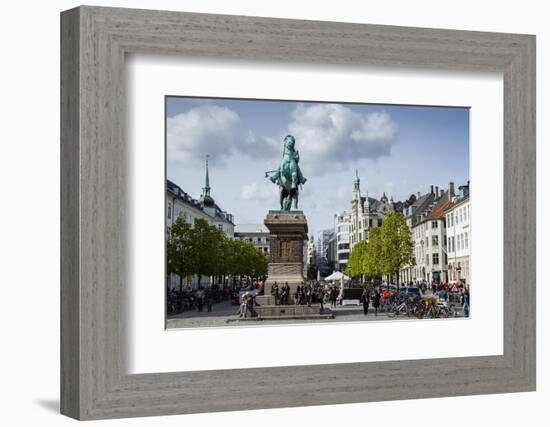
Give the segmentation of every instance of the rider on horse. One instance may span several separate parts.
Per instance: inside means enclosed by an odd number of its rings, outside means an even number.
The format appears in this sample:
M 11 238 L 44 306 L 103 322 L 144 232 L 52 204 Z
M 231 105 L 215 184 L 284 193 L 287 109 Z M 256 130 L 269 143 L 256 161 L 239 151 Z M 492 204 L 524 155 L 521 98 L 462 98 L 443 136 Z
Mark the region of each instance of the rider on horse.
M 293 201 L 296 210 L 298 207 L 298 200 L 299 186 L 305 183 L 306 179 L 302 174 L 299 165 L 299 153 L 295 148 L 295 138 L 291 135 L 287 135 L 284 139 L 283 157 L 280 166 L 277 170 L 266 172 L 266 178 L 269 173 L 273 173 L 269 179 L 280 187 L 280 200 L 281 210 L 290 211 L 291 206 Z

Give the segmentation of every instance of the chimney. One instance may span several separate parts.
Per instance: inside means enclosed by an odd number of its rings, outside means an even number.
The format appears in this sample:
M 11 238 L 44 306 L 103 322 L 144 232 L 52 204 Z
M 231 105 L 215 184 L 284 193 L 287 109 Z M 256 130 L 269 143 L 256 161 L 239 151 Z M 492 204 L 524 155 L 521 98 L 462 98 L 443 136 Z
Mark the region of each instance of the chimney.
M 455 197 L 454 196 L 454 182 L 449 182 L 448 188 L 449 194 L 449 198 Z
M 435 195 L 437 198 L 440 197 L 439 188 L 438 186 L 435 186 Z
M 430 193 L 433 194 L 434 192 L 434 186 L 432 185 L 430 185 Z
M 418 191 L 416 195 L 417 196 L 417 200 L 420 199 L 421 195 L 420 191 Z

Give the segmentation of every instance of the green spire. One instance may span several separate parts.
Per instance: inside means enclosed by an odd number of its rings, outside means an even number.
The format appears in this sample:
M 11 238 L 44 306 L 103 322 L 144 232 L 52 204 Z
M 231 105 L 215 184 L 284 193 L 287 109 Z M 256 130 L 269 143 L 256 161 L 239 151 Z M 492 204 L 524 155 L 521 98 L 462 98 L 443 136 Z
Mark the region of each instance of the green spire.
M 210 196 L 210 187 L 209 180 L 208 161 L 209 155 L 206 155 L 206 167 L 205 186 L 202 190 L 203 190 L 203 197 L 208 196 Z
M 360 201 L 360 179 L 358 175 L 358 171 L 356 168 L 356 175 L 354 179 L 354 183 L 353 200 Z

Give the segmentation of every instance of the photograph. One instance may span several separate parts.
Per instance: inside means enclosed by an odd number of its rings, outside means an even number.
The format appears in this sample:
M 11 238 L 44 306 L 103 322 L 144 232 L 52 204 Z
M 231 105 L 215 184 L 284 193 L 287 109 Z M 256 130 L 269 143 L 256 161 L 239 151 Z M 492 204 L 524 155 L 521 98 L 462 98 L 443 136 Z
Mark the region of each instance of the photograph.
M 470 247 L 469 107 L 433 106 L 165 96 L 166 183 L 165 187 L 166 263 L 166 328 L 185 328 L 280 324 L 464 318 L 471 316 Z

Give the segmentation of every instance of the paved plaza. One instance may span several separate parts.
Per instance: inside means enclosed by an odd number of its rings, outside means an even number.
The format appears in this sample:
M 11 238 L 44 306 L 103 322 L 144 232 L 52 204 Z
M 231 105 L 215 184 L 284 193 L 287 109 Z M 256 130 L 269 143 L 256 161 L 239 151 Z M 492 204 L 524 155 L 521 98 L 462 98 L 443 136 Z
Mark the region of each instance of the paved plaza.
M 238 312 L 239 307 L 227 301 L 213 305 L 212 312 L 207 312 L 206 305 L 201 313 L 196 310 L 190 310 L 173 316 L 169 316 L 166 325 L 167 329 L 203 327 L 222 327 L 274 325 L 283 324 L 319 324 L 339 322 L 378 321 L 421 321 L 426 319 L 418 319 L 404 315 L 390 318 L 384 313 L 379 313 L 375 317 L 373 308 L 369 306 L 369 314 L 365 317 L 362 306 L 338 306 L 332 309 L 325 305 L 324 314 L 333 313 L 334 319 L 315 319 L 261 320 L 249 319 L 251 320 L 239 320 Z M 462 317 L 462 311 L 457 307 L 457 313 L 458 317 Z M 444 321 L 449 319 L 436 319 Z

